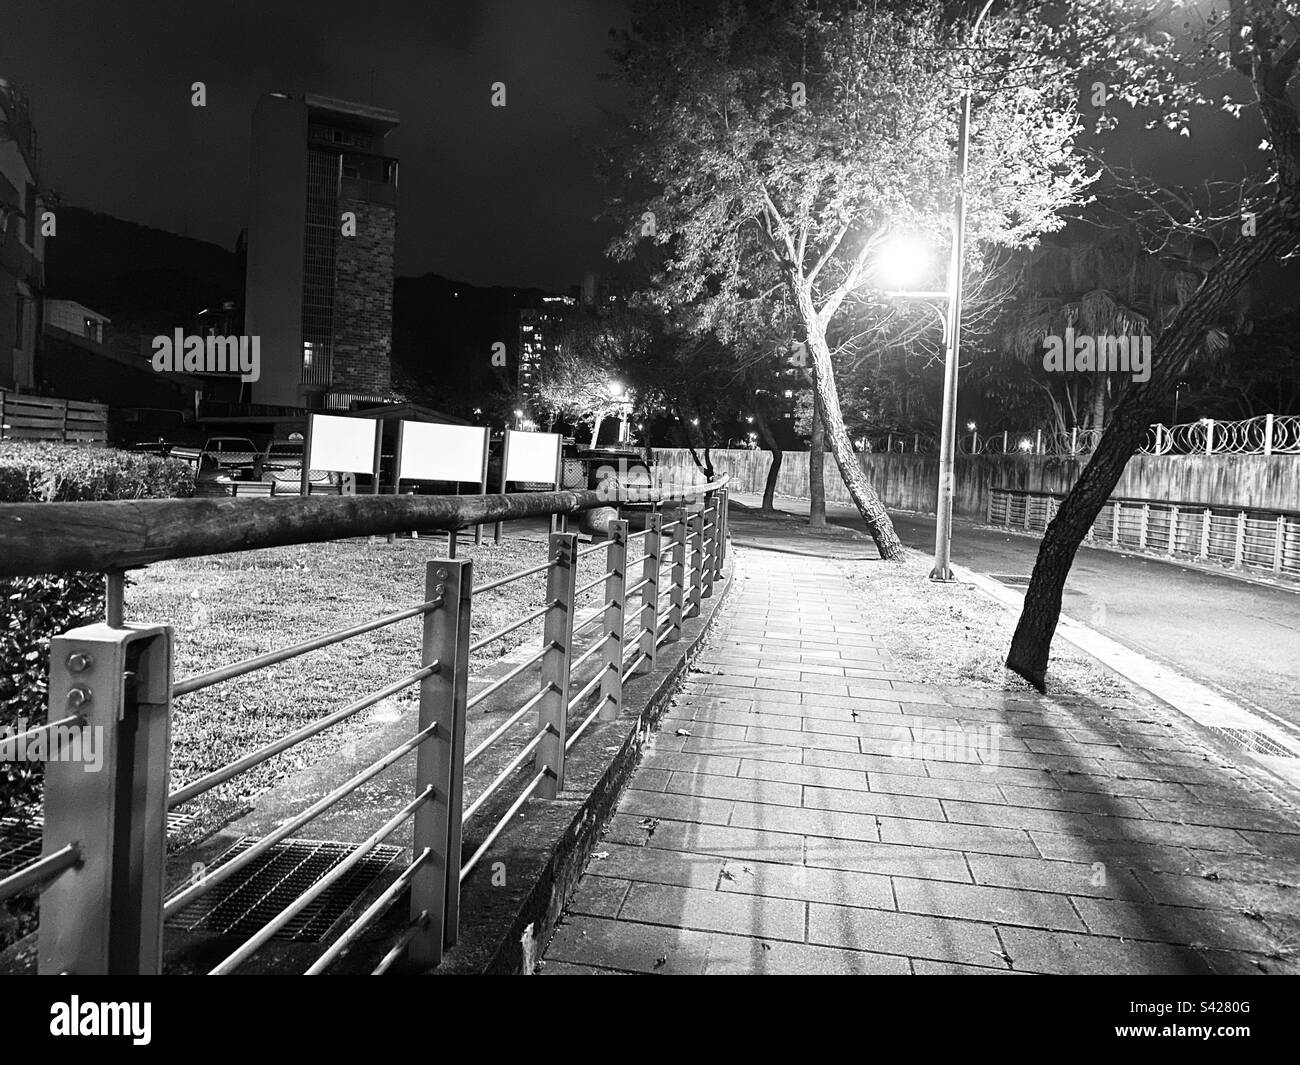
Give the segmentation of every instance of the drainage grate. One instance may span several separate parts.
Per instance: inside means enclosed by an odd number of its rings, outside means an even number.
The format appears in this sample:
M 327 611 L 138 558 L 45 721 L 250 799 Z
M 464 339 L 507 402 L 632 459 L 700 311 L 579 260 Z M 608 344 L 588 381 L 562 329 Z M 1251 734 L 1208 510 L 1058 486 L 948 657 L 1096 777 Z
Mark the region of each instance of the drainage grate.
M 1018 586 L 1028 586 L 1031 579 L 1030 575 L 994 574 L 989 574 L 988 576 L 1004 584 Z
M 1300 757 L 1297 752 L 1283 745 L 1267 733 L 1253 730 L 1214 726 L 1213 730 L 1243 750 L 1274 757 L 1293 758 Z
M 2 817 L 0 821 L 0 873 L 13 871 L 39 858 L 42 850 L 42 825 L 40 819 L 20 819 L 13 817 Z
M 42 850 L 43 818 L 39 816 L 24 819 L 9 816 L 0 818 L 0 872 L 13 871 L 40 857 Z M 176 833 L 192 824 L 198 814 L 169 814 L 167 818 L 169 833 Z
M 251 936 L 357 849 L 354 845 L 327 841 L 289 840 L 280 842 L 235 875 L 165 921 L 168 928 L 216 935 Z M 319 941 L 363 891 L 403 852 L 395 846 L 378 846 L 281 929 L 274 938 L 282 940 Z M 259 841 L 257 837 L 243 837 L 214 864 L 213 869 L 240 855 Z

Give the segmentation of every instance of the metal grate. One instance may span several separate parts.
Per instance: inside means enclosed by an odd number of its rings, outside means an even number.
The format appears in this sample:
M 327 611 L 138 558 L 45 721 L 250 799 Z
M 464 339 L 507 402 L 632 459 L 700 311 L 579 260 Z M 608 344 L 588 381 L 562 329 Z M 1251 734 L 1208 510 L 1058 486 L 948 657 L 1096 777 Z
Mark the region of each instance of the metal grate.
M 1288 748 L 1266 733 L 1247 729 L 1213 726 L 1213 731 L 1223 736 L 1240 749 L 1269 756 L 1288 758 L 1296 758 L 1300 756 L 1297 752 Z
M 216 935 L 251 936 L 357 849 L 354 845 L 328 841 L 286 840 L 277 844 L 244 869 L 168 919 L 165 926 L 172 929 Z M 319 942 L 337 920 L 374 880 L 403 852 L 396 846 L 378 846 L 340 879 L 285 925 L 273 938 L 283 940 Z M 213 869 L 236 857 L 258 842 L 258 837 L 243 837 L 214 864 Z
M 39 816 L 22 819 L 12 816 L 0 817 L 0 873 L 13 871 L 40 857 L 43 837 L 43 818 Z M 190 826 L 197 818 L 198 814 L 169 814 L 167 820 L 169 833 L 174 834 Z

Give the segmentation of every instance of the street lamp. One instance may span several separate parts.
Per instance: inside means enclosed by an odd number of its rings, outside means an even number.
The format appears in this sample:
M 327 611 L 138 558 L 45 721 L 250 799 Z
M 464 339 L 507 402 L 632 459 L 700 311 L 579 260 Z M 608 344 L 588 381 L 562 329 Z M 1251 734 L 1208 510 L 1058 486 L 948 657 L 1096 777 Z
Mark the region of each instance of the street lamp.
M 954 229 L 948 286 L 949 294 L 940 449 L 939 479 L 936 508 L 935 558 L 929 579 L 944 582 L 953 580 L 950 557 L 956 435 L 956 412 L 966 218 L 966 188 L 969 165 L 969 148 L 972 95 L 969 84 L 962 94 L 958 142 L 958 187 L 954 211 Z M 969 43 L 972 47 L 981 25 L 994 0 L 986 0 L 969 33 Z

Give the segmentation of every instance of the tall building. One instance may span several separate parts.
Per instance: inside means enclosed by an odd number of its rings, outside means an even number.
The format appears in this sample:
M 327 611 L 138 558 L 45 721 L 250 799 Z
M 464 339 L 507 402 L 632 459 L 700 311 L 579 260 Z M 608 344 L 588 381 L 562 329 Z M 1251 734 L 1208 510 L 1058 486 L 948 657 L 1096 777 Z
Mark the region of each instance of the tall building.
M 563 336 L 566 317 L 571 315 L 578 302 L 573 296 L 542 296 L 539 307 L 522 309 L 519 313 L 519 348 L 517 379 L 517 395 L 521 408 L 528 414 L 535 414 L 539 383 L 538 373 L 541 364 L 558 353 Z
M 44 285 L 44 237 L 42 232 L 37 137 L 31 121 L 29 103 L 17 87 L 0 78 L 0 389 L 30 390 L 35 387 L 35 356 L 42 319 L 41 302 Z
M 261 379 L 252 385 L 253 403 L 314 409 L 346 409 L 355 403 L 372 404 L 391 399 L 392 308 L 398 160 L 384 154 L 384 139 L 398 124 L 397 114 L 380 108 L 313 95 L 271 93 L 259 100 L 253 119 L 251 201 L 247 265 L 245 331 L 260 338 Z

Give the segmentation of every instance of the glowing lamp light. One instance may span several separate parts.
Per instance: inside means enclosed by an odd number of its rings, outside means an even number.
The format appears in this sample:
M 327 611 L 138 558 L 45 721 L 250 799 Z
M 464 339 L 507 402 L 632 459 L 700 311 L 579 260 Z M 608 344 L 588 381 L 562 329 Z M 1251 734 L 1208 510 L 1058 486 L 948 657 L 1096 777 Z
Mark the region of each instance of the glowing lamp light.
M 877 254 L 875 274 L 880 283 L 891 289 L 907 289 L 915 287 L 931 274 L 933 266 L 933 255 L 931 247 L 924 241 L 914 236 L 899 235 L 889 238 L 882 246 Z

